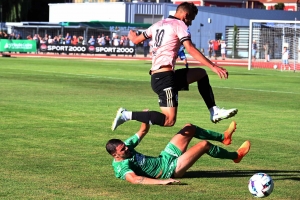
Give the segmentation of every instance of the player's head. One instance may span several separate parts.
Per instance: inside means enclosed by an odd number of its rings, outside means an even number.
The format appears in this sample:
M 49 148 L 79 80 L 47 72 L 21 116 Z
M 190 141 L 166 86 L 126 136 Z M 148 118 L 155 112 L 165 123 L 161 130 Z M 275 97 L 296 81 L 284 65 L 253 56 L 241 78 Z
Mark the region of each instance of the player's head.
M 198 10 L 196 6 L 192 3 L 186 2 L 182 2 L 184 3 L 179 4 L 176 10 L 176 17 L 180 19 L 185 22 L 186 25 L 189 26 L 193 23 L 192 22 L 195 18 L 198 12 Z
M 124 143 L 124 142 L 118 139 L 112 139 L 107 142 L 106 147 L 107 152 L 115 158 L 118 159 L 124 159 L 128 158 L 131 154 L 128 148 Z

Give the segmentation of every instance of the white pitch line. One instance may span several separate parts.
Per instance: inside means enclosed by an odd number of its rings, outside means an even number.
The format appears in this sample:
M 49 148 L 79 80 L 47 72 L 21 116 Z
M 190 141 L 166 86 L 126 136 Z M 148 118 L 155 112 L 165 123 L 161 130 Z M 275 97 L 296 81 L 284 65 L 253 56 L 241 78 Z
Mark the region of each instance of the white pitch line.
M 300 93 L 291 92 L 281 91 L 266 90 L 258 89 L 252 89 L 242 88 L 238 88 L 222 87 L 213 87 L 215 88 L 228 89 L 241 90 L 250 91 L 265 92 L 276 93 L 291 94 L 300 94 Z
M 148 80 L 132 79 L 115 77 L 105 76 L 94 75 L 84 74 L 65 73 L 61 73 L 49 71 L 39 70 L 35 70 L 21 69 L 23 70 L 37 72 L 48 73 L 52 73 L 58 75 L 62 77 L 71 77 L 67 75 L 78 76 L 83 76 L 93 78 L 101 78 L 110 79 L 121 80 L 136 81 L 145 82 L 149 82 Z M 294 92 L 284 91 L 280 91 L 266 90 L 260 89 L 242 88 L 237 88 L 225 87 L 211 86 L 214 88 L 228 89 L 241 90 L 249 91 L 264 92 L 276 93 L 287 94 L 300 94 L 300 93 Z M 5 72 L 3 73 L 18 74 L 27 74 L 25 73 L 15 73 Z M 10 69 L 14 70 L 11 68 L 7 68 L 5 69 Z

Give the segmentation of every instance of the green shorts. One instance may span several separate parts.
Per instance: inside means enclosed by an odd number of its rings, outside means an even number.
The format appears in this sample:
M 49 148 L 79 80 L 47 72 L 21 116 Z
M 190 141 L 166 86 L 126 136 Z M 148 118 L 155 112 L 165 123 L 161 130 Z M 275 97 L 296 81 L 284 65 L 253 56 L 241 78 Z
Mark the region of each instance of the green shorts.
M 182 155 L 182 153 L 180 149 L 179 149 L 173 144 L 169 142 L 165 148 L 161 153 L 160 156 L 162 160 L 161 162 L 161 166 L 163 170 L 162 172 L 162 176 L 160 178 L 166 179 L 167 178 L 171 178 L 177 166 L 177 163 L 178 157 Z

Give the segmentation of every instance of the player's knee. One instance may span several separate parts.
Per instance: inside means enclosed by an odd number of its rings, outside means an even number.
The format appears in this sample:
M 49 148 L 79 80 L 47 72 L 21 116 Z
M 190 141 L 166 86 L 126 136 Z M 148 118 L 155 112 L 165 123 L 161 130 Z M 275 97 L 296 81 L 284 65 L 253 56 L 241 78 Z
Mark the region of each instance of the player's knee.
M 193 137 L 195 133 L 196 129 L 197 128 L 193 125 L 189 123 L 185 125 L 179 132 L 179 134 L 190 137 Z
M 207 151 L 209 151 L 210 150 L 211 144 L 209 141 L 205 140 L 202 141 L 203 148 Z
M 176 124 L 176 119 L 174 119 L 166 118 L 164 126 L 168 126 L 169 127 L 174 126 L 175 122 Z
M 193 135 L 195 134 L 196 128 L 195 126 L 189 123 L 184 126 L 185 131 L 187 134 L 188 135 L 194 136 Z

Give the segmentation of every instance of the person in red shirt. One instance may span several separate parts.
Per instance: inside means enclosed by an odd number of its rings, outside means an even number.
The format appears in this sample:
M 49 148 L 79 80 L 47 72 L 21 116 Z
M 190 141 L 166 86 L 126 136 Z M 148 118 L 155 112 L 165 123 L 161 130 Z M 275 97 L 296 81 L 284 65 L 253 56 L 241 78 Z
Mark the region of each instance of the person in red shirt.
M 73 45 L 77 45 L 78 44 L 78 40 L 76 36 L 74 35 L 71 40 L 71 44 Z
M 217 61 L 217 55 L 219 50 L 220 42 L 219 40 L 215 40 L 213 41 L 214 55 L 214 56 Z

